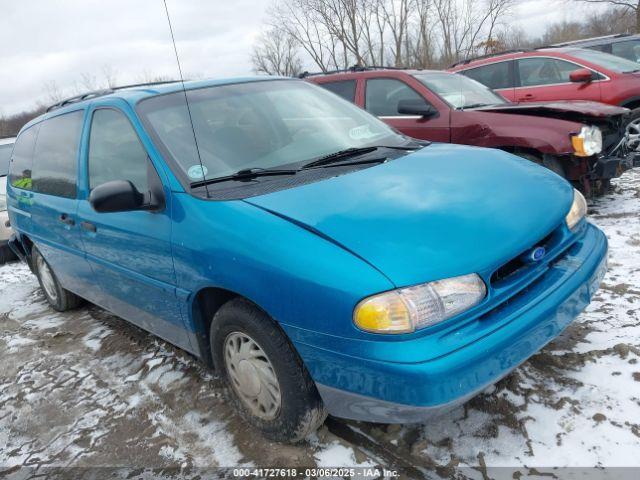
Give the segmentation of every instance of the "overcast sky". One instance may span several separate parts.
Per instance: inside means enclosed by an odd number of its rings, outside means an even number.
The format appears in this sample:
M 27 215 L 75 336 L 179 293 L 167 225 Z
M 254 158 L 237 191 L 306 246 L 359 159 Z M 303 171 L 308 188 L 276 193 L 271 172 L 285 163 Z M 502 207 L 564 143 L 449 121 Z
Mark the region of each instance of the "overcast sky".
M 64 92 L 72 94 L 83 74 L 102 80 L 105 67 L 114 72 L 119 83 L 135 83 L 156 76 L 179 77 L 162 0 L 0 0 L 0 114 L 12 114 L 42 102 L 47 103 L 52 83 Z M 212 77 L 246 75 L 251 73 L 251 46 L 262 28 L 269 0 L 167 0 L 185 77 L 201 76 Z M 514 23 L 525 27 L 535 36 L 539 35 L 548 23 L 571 18 L 571 5 L 560 0 L 532 0 L 521 2 L 513 13 Z

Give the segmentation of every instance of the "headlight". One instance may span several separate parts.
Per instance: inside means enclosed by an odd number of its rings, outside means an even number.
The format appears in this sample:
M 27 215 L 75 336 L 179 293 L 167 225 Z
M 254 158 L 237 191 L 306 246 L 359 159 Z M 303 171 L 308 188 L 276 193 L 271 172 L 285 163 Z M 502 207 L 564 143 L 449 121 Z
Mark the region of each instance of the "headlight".
M 572 136 L 572 144 L 575 151 L 575 155 L 580 156 L 591 156 L 600 153 L 602 150 L 602 132 L 598 127 L 592 126 L 583 126 L 579 134 Z
M 440 322 L 468 309 L 480 303 L 486 294 L 486 286 L 480 277 L 474 273 L 462 276 L 436 281 L 383 293 L 365 299 L 356 306 L 353 319 L 356 326 L 363 330 L 376 333 L 401 333 L 412 332 Z
M 586 201 L 584 197 L 578 190 L 574 189 L 574 197 L 572 205 L 570 210 L 566 217 L 566 223 L 569 229 L 573 229 L 585 216 L 587 212 L 587 205 Z

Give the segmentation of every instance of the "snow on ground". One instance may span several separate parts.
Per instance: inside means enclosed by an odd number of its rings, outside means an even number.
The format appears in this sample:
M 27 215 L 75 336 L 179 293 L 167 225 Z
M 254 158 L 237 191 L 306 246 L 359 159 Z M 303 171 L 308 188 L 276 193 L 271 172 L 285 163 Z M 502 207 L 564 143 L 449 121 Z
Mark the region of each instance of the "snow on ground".
M 495 467 L 510 467 L 508 478 L 533 475 L 548 467 L 640 466 L 640 172 L 630 172 L 617 181 L 617 191 L 591 204 L 591 220 L 604 230 L 610 241 L 610 269 L 601 289 L 587 310 L 556 340 L 497 385 L 459 409 L 423 425 L 391 426 L 331 420 L 311 440 L 299 446 L 278 445 L 264 440 L 235 416 L 224 400 L 218 380 L 189 355 L 90 304 L 72 312 L 57 313 L 47 306 L 34 278 L 23 264 L 0 266 L 0 471 L 26 465 L 38 471 L 49 466 L 92 466 L 138 468 L 140 477 L 197 475 L 198 467 L 236 466 L 384 466 L 401 470 L 409 478 L 423 476 L 448 478 L 455 475 L 482 478 Z

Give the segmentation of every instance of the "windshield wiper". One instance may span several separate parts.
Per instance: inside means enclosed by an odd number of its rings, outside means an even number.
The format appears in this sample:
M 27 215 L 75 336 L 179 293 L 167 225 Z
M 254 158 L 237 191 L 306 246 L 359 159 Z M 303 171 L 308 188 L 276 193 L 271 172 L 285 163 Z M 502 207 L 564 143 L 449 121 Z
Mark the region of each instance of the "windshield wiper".
M 275 169 L 253 168 L 249 168 L 245 169 L 242 169 L 230 175 L 197 181 L 190 184 L 191 187 L 194 188 L 202 186 L 221 182 L 237 180 L 247 180 L 259 177 L 282 175 L 293 175 L 298 173 L 299 169 Z
M 326 168 L 346 166 L 366 164 L 377 163 L 383 163 L 387 161 L 387 157 L 377 157 L 373 158 L 358 160 L 326 164 L 318 165 L 310 167 L 306 166 L 302 168 L 306 170 L 321 168 Z
M 380 146 L 358 147 L 349 148 L 330 154 L 323 156 L 304 165 L 303 165 L 302 169 L 312 168 L 332 164 L 340 160 L 370 153 L 382 148 L 411 151 L 421 148 L 425 145 L 414 145 L 408 146 Z

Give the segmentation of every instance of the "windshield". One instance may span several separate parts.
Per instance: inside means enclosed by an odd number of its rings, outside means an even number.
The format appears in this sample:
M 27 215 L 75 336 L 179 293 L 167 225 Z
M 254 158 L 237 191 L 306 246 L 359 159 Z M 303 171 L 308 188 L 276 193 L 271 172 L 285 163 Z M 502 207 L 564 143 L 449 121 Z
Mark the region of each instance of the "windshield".
M 640 62 L 640 39 L 626 41 L 613 43 L 611 46 L 611 53 L 616 56 L 622 57 L 635 62 Z
M 452 107 L 458 109 L 470 108 L 491 105 L 502 104 L 507 103 L 505 99 L 484 85 L 463 75 L 440 72 L 430 72 L 414 75 L 417 79 L 440 97 Z
M 13 143 L 10 144 L 0 145 L 0 176 L 7 175 L 8 173 L 10 156 L 13 148 Z
M 618 73 L 627 73 L 640 70 L 640 64 L 636 62 L 620 57 L 599 51 L 588 49 L 577 49 L 567 52 L 573 56 Z
M 138 110 L 150 132 L 177 164 L 183 177 L 190 183 L 221 177 L 249 168 L 260 169 L 280 167 L 309 160 L 346 149 L 378 145 L 401 145 L 406 143 L 406 138 L 398 134 L 388 126 L 352 104 L 321 88 L 298 80 L 285 81 L 264 81 L 211 87 L 188 91 L 189 111 L 186 107 L 184 92 L 154 97 L 139 103 Z M 199 162 L 188 112 L 192 117 L 202 168 Z

